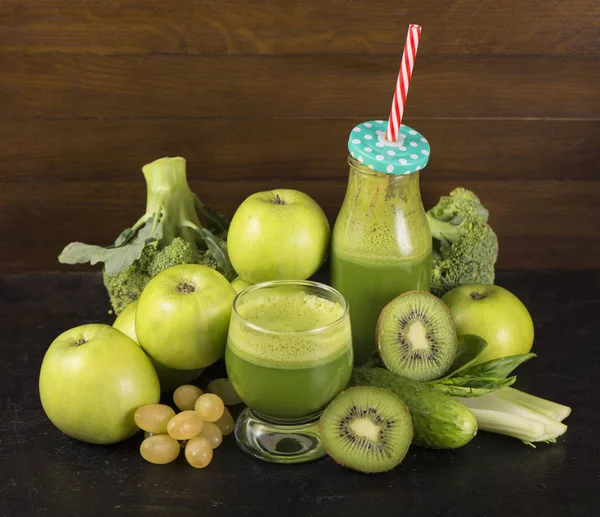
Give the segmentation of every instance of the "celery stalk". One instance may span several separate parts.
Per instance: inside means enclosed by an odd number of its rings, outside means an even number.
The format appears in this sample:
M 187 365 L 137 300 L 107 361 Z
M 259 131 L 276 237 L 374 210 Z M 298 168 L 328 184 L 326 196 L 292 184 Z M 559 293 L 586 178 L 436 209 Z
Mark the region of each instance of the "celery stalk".
M 523 398 L 522 392 L 498 394 L 505 389 L 477 397 L 470 398 L 454 397 L 471 410 L 477 421 L 479 429 L 513 437 L 521 440 L 525 443 L 531 445 L 535 442 L 553 442 L 567 431 L 567 426 L 556 420 L 566 412 L 565 409 L 549 412 L 549 406 L 538 402 L 545 400 L 537 397 L 527 395 Z M 521 404 L 519 400 L 525 400 L 528 404 Z M 537 410 L 538 406 L 542 408 L 541 412 Z M 558 417 L 554 419 L 549 413 Z
M 478 426 L 480 430 L 492 432 L 517 438 L 526 443 L 538 441 L 539 437 L 545 435 L 545 424 L 516 415 L 508 415 L 500 411 L 474 408 L 469 408 L 477 420 Z
M 524 392 L 511 387 L 507 387 L 496 391 L 497 396 L 514 402 L 533 410 L 544 414 L 556 421 L 561 422 L 570 415 L 571 411 L 570 407 L 541 398 Z

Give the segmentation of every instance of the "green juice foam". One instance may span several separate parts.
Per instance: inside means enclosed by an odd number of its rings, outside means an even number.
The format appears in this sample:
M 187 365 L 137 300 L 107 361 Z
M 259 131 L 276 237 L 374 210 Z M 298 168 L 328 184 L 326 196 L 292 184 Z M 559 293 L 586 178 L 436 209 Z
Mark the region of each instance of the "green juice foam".
M 350 323 L 339 323 L 319 332 L 313 330 L 329 326 L 340 319 L 346 310 L 338 304 L 303 291 L 298 292 L 264 295 L 242 300 L 237 309 L 238 314 L 251 325 L 246 325 L 238 318 L 233 318 L 229 334 L 229 348 L 241 358 L 258 365 L 276 368 L 302 368 L 328 362 L 347 352 L 350 335 Z

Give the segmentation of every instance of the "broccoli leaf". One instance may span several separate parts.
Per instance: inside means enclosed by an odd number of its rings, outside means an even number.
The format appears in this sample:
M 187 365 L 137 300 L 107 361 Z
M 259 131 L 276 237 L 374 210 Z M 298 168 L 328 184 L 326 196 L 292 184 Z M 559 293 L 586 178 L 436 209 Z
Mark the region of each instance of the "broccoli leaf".
M 230 223 L 228 219 L 224 216 L 220 214 L 214 209 L 206 206 L 201 202 L 197 196 L 195 196 L 194 201 L 197 209 L 206 219 L 212 226 L 212 229 L 216 230 L 219 232 L 223 232 L 229 230 Z
M 149 216 L 145 214 L 131 227 L 126 229 L 121 232 L 115 241 L 113 246 L 121 246 L 127 243 L 132 240 L 138 231 L 145 225 L 153 221 L 156 215 L 157 214 L 153 214 Z M 160 221 L 160 218 L 157 219 Z
M 121 247 L 109 247 L 105 248 L 95 245 L 91 245 L 79 242 L 72 242 L 66 246 L 58 258 L 59 262 L 67 264 L 89 263 L 93 265 L 104 261 L 107 274 L 114 274 L 124 269 L 133 263 L 141 254 L 143 246 L 131 245 L 125 245 Z
M 72 242 L 65 247 L 58 258 L 60 263 L 71 264 L 89 263 L 93 265 L 103 261 L 106 274 L 113 275 L 122 271 L 139 259 L 145 246 L 151 242 L 161 238 L 162 234 L 162 227 L 159 223 L 153 233 L 152 230 L 152 218 L 150 218 L 137 234 L 133 240 L 129 241 L 131 236 L 126 237 L 126 244 L 104 247 L 77 242 Z
M 115 248 L 123 245 L 130 241 L 134 236 L 135 232 L 133 228 L 127 228 L 121 232 L 115 241 L 114 244 Z
M 201 227 L 202 228 L 194 228 L 196 232 L 200 235 L 206 244 L 210 253 L 211 253 L 220 269 L 226 277 L 232 273 L 232 267 L 226 251 L 219 243 L 217 239 L 212 232 L 205 228 Z

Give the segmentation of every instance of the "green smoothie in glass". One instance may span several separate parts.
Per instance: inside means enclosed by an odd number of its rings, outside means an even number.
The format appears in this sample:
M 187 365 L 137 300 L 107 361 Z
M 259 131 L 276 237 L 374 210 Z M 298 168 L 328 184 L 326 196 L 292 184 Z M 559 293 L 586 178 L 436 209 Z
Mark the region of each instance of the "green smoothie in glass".
M 244 290 L 235 299 L 229 330 L 225 358 L 227 374 L 240 398 L 248 407 L 237 420 L 235 435 L 238 445 L 248 454 L 270 461 L 292 463 L 314 459 L 324 454 L 318 434 L 317 424 L 319 415 L 329 402 L 347 386 L 353 366 L 352 336 L 347 302 L 341 294 L 329 286 L 309 281 L 276 281 L 255 285 Z M 282 438 L 295 441 L 298 449 L 282 453 L 276 446 Z
M 226 360 L 228 375 L 241 399 L 259 415 L 278 422 L 303 420 L 317 414 L 347 385 L 352 367 L 351 335 L 349 322 L 343 322 L 319 333 L 313 330 L 329 326 L 342 319 L 346 308 L 332 301 L 320 298 L 309 292 L 288 287 L 273 288 L 268 294 L 253 297 L 251 292 L 237 307 L 240 320 L 232 322 L 229 333 Z M 245 324 L 242 319 L 252 324 Z
M 429 146 L 425 138 L 414 130 L 402 125 L 399 142 L 388 142 L 385 138 L 386 121 L 369 121 L 355 127 L 351 133 L 348 146 L 350 171 L 346 194 L 332 233 L 331 273 L 332 286 L 341 292 L 348 301 L 351 314 L 355 364 L 363 364 L 375 349 L 375 329 L 378 318 L 384 306 L 400 294 L 412 290 L 430 290 L 432 240 L 419 189 L 419 172 L 428 161 Z

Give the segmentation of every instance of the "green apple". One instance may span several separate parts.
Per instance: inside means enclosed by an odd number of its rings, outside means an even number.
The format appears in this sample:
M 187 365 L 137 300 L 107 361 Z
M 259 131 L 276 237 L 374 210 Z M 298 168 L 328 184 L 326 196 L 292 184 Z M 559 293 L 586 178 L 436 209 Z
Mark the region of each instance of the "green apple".
M 326 257 L 330 238 L 330 226 L 323 210 L 310 196 L 297 190 L 282 189 L 255 193 L 243 201 L 234 214 L 228 231 L 227 246 L 232 265 L 240 277 L 252 284 L 274 280 L 303 280 L 312 276 L 323 263 Z
M 161 364 L 150 358 L 158 376 L 162 392 L 169 392 L 174 390 L 181 385 L 188 384 L 198 378 L 204 369 L 180 370 L 169 368 Z M 138 343 L 135 327 L 135 318 L 138 301 L 135 301 L 125 307 L 113 323 L 113 327 L 122 332 L 135 342 Z
M 134 413 L 140 406 L 160 402 L 160 387 L 158 377 L 149 359 L 137 344 L 121 332 L 106 324 L 86 324 L 65 331 L 54 340 L 46 352 L 41 367 L 39 379 L 39 389 L 42 406 L 50 421 L 65 434 L 82 441 L 95 444 L 110 444 L 122 441 L 132 436 L 139 430 L 134 421 Z
M 245 280 L 238 276 L 231 281 L 231 284 L 237 293 L 238 293 L 247 288 L 253 285 Z
M 233 300 L 237 294 L 227 279 L 219 272 L 207 266 L 195 264 L 186 264 L 167 268 L 151 279 L 144 289 L 138 301 L 135 320 L 135 329 L 139 344 L 153 360 L 167 367 L 179 370 L 186 370 L 204 368 L 222 358 L 224 354 Z
M 487 341 L 487 347 L 474 364 L 505 356 L 527 353 L 531 351 L 534 339 L 534 326 L 530 313 L 519 298 L 506 289 L 498 285 L 476 284 L 458 286 L 445 294 L 442 299 L 449 307 L 454 318 L 458 334 L 477 334 Z

